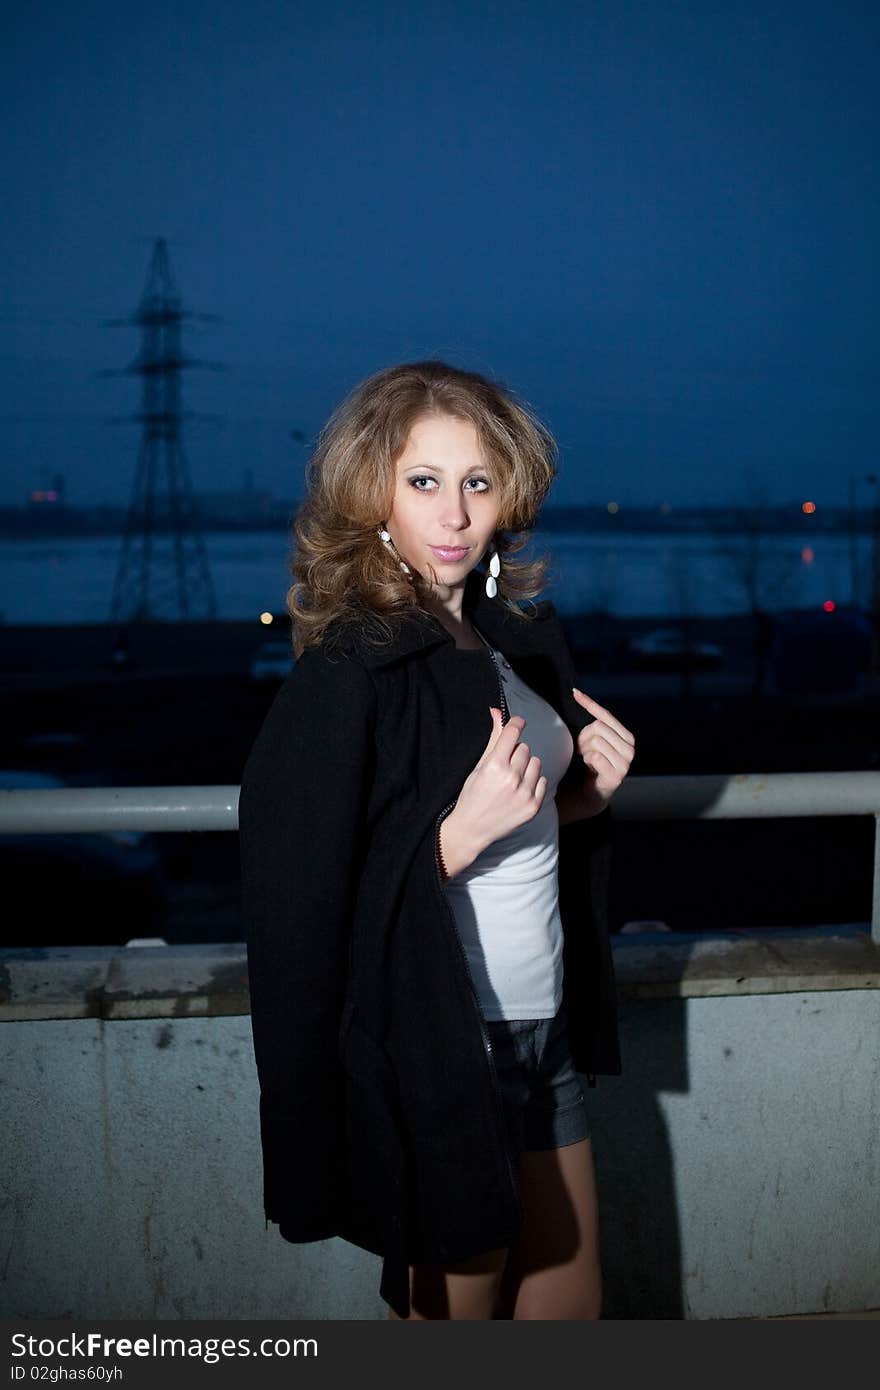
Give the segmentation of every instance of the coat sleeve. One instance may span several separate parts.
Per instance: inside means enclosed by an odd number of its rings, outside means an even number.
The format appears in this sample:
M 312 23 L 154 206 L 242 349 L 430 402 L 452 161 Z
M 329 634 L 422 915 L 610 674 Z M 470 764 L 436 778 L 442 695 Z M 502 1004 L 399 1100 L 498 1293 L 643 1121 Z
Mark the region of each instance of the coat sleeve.
M 366 809 L 374 762 L 375 688 L 364 666 L 355 659 L 307 647 L 272 703 L 244 767 L 239 802 L 239 833 L 243 922 L 247 950 L 253 1042 L 259 1082 L 265 1218 L 280 1223 L 282 1237 L 297 1243 L 334 1236 L 344 1182 L 345 1140 L 338 1041 L 349 956 L 350 924 L 364 850 Z

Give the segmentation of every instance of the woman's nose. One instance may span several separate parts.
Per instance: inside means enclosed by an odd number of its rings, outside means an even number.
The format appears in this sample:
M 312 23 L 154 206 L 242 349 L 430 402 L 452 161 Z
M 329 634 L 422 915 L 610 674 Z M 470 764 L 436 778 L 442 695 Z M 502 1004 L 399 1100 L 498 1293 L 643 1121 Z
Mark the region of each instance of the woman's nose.
M 448 502 L 443 511 L 441 520 L 443 524 L 453 529 L 460 529 L 467 525 L 469 519 L 464 499 L 460 497 Z

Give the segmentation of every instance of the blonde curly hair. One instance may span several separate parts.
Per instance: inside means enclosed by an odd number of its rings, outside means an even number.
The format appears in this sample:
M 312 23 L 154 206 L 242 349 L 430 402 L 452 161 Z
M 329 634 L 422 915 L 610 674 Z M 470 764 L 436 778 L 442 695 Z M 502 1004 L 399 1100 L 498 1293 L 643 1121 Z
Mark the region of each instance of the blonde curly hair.
M 501 383 L 435 360 L 391 366 L 362 381 L 333 412 L 322 431 L 306 468 L 306 495 L 296 511 L 289 568 L 295 580 L 286 595 L 286 609 L 293 622 L 294 655 L 322 642 L 329 625 L 354 620 L 378 642 L 392 638 L 396 619 L 423 608 L 430 586 L 416 570 L 407 577 L 377 534 L 391 508 L 396 482 L 396 465 L 415 421 L 427 415 L 445 415 L 473 423 L 500 506 L 495 542 L 502 564 L 497 597 L 526 620 L 529 616 L 516 601 L 533 599 L 545 586 L 548 559 L 516 560 L 512 558 L 528 544 L 530 531 L 557 472 L 558 448 L 552 435 L 528 407 Z

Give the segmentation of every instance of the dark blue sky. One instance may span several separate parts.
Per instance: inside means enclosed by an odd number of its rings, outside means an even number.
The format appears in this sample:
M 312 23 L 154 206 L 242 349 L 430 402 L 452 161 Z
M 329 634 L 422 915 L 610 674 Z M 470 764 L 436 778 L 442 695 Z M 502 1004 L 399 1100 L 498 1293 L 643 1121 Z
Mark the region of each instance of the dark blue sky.
M 745 497 L 747 473 L 765 472 L 769 497 L 845 501 L 848 478 L 878 468 L 874 407 L 878 362 L 878 8 L 877 4 L 511 0 L 458 4 L 154 0 L 139 9 L 95 0 L 37 2 L 4 23 L 0 116 L 6 137 L 0 234 L 2 501 L 16 502 L 58 470 L 66 475 L 69 501 L 127 500 L 137 453 L 138 427 L 104 422 L 138 407 L 139 381 L 96 375 L 135 358 L 137 331 L 101 323 L 135 310 L 155 235 L 165 235 L 185 304 L 224 320 L 188 329 L 186 349 L 227 369 L 187 373 L 186 403 L 223 419 L 187 426 L 187 452 L 197 488 L 237 487 L 250 467 L 256 485 L 297 496 L 306 455 L 289 431 L 313 438 L 336 402 L 362 376 L 397 361 L 434 355 L 499 375 L 528 399 L 557 434 L 562 457 L 551 501 L 714 502 Z

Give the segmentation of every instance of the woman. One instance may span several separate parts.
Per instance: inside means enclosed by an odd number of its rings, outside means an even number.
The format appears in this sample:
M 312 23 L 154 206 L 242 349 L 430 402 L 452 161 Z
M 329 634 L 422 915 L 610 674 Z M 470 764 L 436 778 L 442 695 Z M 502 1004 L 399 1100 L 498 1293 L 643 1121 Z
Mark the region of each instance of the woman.
M 307 471 L 308 495 L 296 518 L 295 582 L 288 596 L 297 661 L 266 717 L 244 770 L 239 806 L 243 903 L 260 1105 L 265 1215 L 294 1243 L 339 1236 L 384 1257 L 380 1294 L 402 1319 L 598 1318 L 601 1296 L 595 1189 L 589 1130 L 577 1073 L 620 1072 L 606 896 L 610 849 L 610 799 L 626 776 L 635 750 L 632 733 L 575 685 L 571 658 L 552 603 L 520 607 L 541 591 L 547 562 L 516 560 L 555 474 L 556 445 L 546 428 L 502 386 L 437 361 L 393 367 L 362 382 L 330 417 Z

